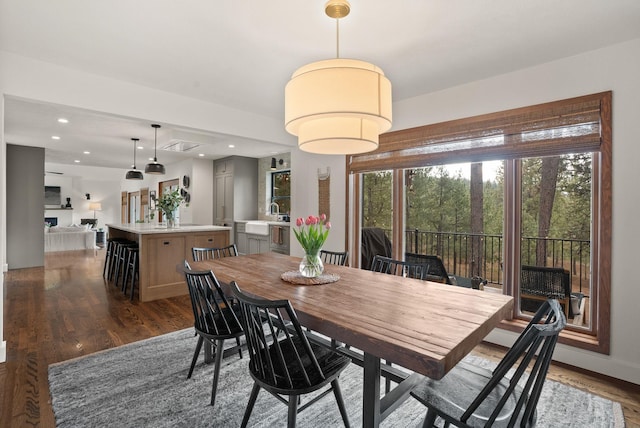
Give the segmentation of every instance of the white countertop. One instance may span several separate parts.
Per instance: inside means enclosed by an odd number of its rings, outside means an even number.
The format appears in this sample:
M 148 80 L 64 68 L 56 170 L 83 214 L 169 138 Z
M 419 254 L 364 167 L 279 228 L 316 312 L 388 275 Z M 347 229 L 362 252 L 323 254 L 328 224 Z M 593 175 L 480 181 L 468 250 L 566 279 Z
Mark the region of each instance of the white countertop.
M 149 223 L 129 223 L 127 224 L 106 224 L 107 227 L 138 234 L 150 234 L 173 233 L 198 232 L 209 231 L 217 231 L 226 230 L 231 231 L 232 227 L 209 225 L 184 225 L 171 228 L 161 225 Z
M 285 226 L 289 226 L 292 224 L 289 222 L 280 221 L 264 220 L 236 220 L 233 222 L 238 223 L 257 222 L 261 222 L 270 224 L 271 225 Z

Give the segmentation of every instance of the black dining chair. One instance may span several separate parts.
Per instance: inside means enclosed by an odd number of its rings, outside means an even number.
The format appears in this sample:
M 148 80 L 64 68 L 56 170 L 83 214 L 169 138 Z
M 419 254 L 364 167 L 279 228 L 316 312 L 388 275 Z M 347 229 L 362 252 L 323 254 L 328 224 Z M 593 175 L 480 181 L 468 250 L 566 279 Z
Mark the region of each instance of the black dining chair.
M 233 244 L 223 247 L 192 247 L 192 256 L 194 261 L 198 261 L 214 259 L 223 257 L 227 257 L 238 256 L 237 248 L 235 244 Z
M 345 266 L 348 258 L 348 251 L 340 252 L 325 250 L 320 250 L 320 256 L 324 264 L 329 264 Z
M 303 331 L 293 308 L 288 300 L 279 300 L 273 301 L 251 297 L 241 291 L 236 282 L 232 281 L 230 285 L 233 294 L 240 304 L 248 351 L 250 356 L 249 371 L 254 383 L 241 426 L 246 428 L 260 389 L 264 389 L 288 405 L 287 427 L 295 427 L 297 414 L 333 390 L 345 426 L 350 427 L 338 380 L 340 373 L 351 363 L 349 358 L 327 347 L 309 342 Z M 299 407 L 300 396 L 320 389 L 331 383 L 331 388 L 303 405 Z
M 451 278 L 448 274 L 441 258 L 436 255 L 427 255 L 407 252 L 405 255 L 405 260 L 412 263 L 418 263 L 427 264 L 428 268 L 423 279 L 435 282 L 439 282 L 452 285 L 454 284 Z
M 569 318 L 573 315 L 570 304 L 571 292 L 571 275 L 569 271 L 562 268 L 530 266 L 521 265 L 521 282 L 520 287 L 521 305 L 521 309 L 534 312 L 541 301 L 548 299 L 557 299 L 564 307 L 565 316 Z
M 239 306 L 231 304 L 223 292 L 217 279 L 212 271 L 194 271 L 189 269 L 189 265 L 185 262 L 184 272 L 189 291 L 195 321 L 194 325 L 198 340 L 187 378 L 191 376 L 205 340 L 215 351 L 215 363 L 211 399 L 210 405 L 214 405 L 221 364 L 224 353 L 223 345 L 226 339 L 235 339 L 240 358 L 242 358 L 242 352 L 240 346 L 240 337 L 244 335 L 239 318 Z
M 441 380 L 432 380 L 427 378 L 412 391 L 411 395 L 429 408 L 422 427 L 433 427 L 438 416 L 445 420 L 445 426 L 452 425 L 466 427 L 505 427 L 510 426 L 531 427 L 535 426 L 536 416 L 536 407 L 558 338 L 559 334 L 566 325 L 566 319 L 558 300 L 546 300 L 511 348 L 493 371 L 462 362 L 457 365 Z M 514 368 L 512 376 L 508 373 Z M 530 375 L 524 376 L 528 369 Z
M 429 265 L 421 262 L 402 261 L 379 255 L 375 255 L 372 262 L 371 267 L 371 271 L 419 279 L 424 279 L 429 269 Z

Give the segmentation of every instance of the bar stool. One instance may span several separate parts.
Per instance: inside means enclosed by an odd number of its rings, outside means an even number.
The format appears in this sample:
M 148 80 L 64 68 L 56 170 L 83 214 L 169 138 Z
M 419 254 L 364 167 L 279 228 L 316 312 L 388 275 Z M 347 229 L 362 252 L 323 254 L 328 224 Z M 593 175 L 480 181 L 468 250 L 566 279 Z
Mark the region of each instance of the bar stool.
M 107 277 L 108 274 L 111 279 L 113 261 L 115 256 L 114 250 L 115 252 L 116 243 L 128 241 L 124 238 L 110 238 L 107 240 L 107 244 L 105 256 L 105 261 L 103 269 L 103 277 Z
M 137 243 L 130 241 L 118 243 L 116 256 L 114 278 L 114 284 L 117 288 L 121 275 L 124 280 L 124 276 L 127 264 L 127 249 L 133 247 L 137 247 Z
M 139 282 L 139 249 L 136 245 L 136 247 L 129 247 L 125 249 L 127 254 L 126 259 L 127 259 L 123 282 L 122 289 L 123 295 L 124 293 L 126 297 L 127 287 L 127 283 L 130 275 L 131 285 L 130 300 L 133 300 L 135 288 L 136 276 Z

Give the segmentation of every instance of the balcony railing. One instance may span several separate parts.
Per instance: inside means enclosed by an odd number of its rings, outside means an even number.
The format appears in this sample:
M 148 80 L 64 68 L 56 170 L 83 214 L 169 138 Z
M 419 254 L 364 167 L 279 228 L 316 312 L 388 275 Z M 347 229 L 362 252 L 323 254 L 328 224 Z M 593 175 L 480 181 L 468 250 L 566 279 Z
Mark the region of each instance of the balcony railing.
M 421 254 L 432 254 L 441 257 L 449 274 L 466 277 L 471 277 L 477 275 L 487 279 L 489 283 L 499 286 L 503 285 L 502 255 L 503 249 L 503 239 L 502 235 L 426 231 L 415 229 L 406 231 L 406 251 Z M 562 267 L 571 273 L 572 290 L 584 293 L 589 289 L 590 279 L 590 240 L 523 237 L 521 244 L 521 264 L 528 265 Z M 539 249 L 543 248 L 544 260 L 537 262 Z M 391 236 L 391 230 L 385 230 L 386 236 Z

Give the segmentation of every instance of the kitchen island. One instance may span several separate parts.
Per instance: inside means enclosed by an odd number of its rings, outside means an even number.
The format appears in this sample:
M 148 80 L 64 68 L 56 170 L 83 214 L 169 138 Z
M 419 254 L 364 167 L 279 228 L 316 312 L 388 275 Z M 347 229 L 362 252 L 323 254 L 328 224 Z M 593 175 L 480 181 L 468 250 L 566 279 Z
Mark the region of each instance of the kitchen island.
M 191 247 L 221 247 L 229 245 L 231 227 L 207 225 L 188 225 L 171 228 L 145 223 L 133 224 L 107 224 L 109 238 L 125 238 L 138 243 L 139 247 L 139 298 L 142 302 L 188 294 L 183 274 L 176 271 L 176 266 L 185 260 L 192 261 Z

